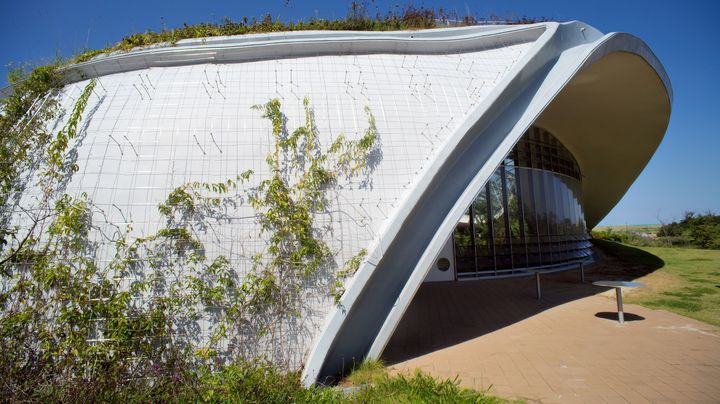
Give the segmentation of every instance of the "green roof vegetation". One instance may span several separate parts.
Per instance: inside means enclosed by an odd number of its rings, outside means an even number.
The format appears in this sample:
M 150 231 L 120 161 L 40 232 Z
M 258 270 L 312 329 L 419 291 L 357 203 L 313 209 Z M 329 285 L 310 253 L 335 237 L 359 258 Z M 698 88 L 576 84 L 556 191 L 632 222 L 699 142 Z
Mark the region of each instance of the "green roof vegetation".
M 480 20 L 470 15 L 460 16 L 441 7 L 436 9 L 423 6 L 414 6 L 411 2 L 395 11 L 389 11 L 384 14 L 371 15 L 365 3 L 352 2 L 345 17 L 337 20 L 314 18 L 297 21 L 283 21 L 268 13 L 259 18 L 254 17 L 235 20 L 225 17 L 219 22 L 205 22 L 191 25 L 185 24 L 178 28 L 164 28 L 158 31 L 148 30 L 123 37 L 119 42 L 102 49 L 85 51 L 71 59 L 72 64 L 83 62 L 101 54 L 131 50 L 135 48 L 158 44 L 173 44 L 184 39 L 188 39 L 265 33 L 316 30 L 339 31 L 389 31 L 427 29 L 450 26 L 464 26 L 477 25 Z M 502 19 L 494 14 L 482 21 L 502 22 L 508 24 L 528 24 L 547 20 L 544 18 L 514 17 Z

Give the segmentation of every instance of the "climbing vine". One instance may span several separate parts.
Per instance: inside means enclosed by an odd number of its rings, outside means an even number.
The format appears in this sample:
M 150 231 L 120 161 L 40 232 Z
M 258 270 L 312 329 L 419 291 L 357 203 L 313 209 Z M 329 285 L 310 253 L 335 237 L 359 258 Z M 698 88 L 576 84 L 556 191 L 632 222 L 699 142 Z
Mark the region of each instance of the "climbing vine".
M 339 179 L 361 175 L 378 140 L 374 117 L 367 107 L 368 127 L 357 141 L 338 135 L 326 148 L 321 143 L 309 99 L 304 100 L 305 123 L 289 133 L 279 99 L 253 107 L 272 123 L 273 148 L 266 157 L 270 176 L 253 181 L 254 171 L 246 171 L 220 183 L 190 182 L 175 188 L 157 208 L 165 222 L 154 234 L 132 238 L 132 225 L 107 233 L 107 228 L 96 225 L 94 219 L 104 214 L 85 193 L 74 197 L 63 193 L 61 185 L 79 169 L 68 157 L 68 150 L 75 138 L 95 82 L 90 80 L 78 98 L 63 128 L 54 136 L 47 136 L 41 167 L 37 168 L 43 195 L 22 240 L 15 234 L 0 259 L 2 281 L 0 292 L 0 376 L 5 396 L 22 397 L 23 381 L 34 380 L 46 385 L 55 385 L 76 377 L 95 384 L 111 386 L 150 376 L 167 377 L 178 372 L 178 367 L 217 367 L 230 357 L 242 357 L 276 325 L 301 314 L 304 303 L 300 298 L 307 281 L 333 265 L 335 257 L 316 219 L 328 213 L 328 194 Z M 240 272 L 224 254 L 209 258 L 199 235 L 221 222 L 228 207 L 246 203 L 254 209 L 258 227 L 268 246 L 252 256 L 250 267 Z M 344 281 L 356 271 L 366 254 L 362 249 L 334 273 L 327 294 L 337 302 L 344 291 Z M 210 323 L 207 336 L 202 337 L 199 322 L 204 319 Z M 108 246 L 113 250 L 109 260 L 98 260 Z
M 96 84 L 96 80 L 92 79 L 85 87 L 76 102 L 69 118 L 65 126 L 60 130 L 55 138 L 50 143 L 47 154 L 47 170 L 44 175 L 56 181 L 60 179 L 65 169 L 69 169 L 75 172 L 80 168 L 74 163 L 66 168 L 65 155 L 70 141 L 74 139 L 77 135 L 77 127 L 82 118 L 82 114 L 85 109 L 91 93 Z
M 26 178 L 21 174 L 37 163 L 52 136 L 45 124 L 58 115 L 59 109 L 56 97 L 61 82 L 55 64 L 36 68 L 29 73 L 17 69 L 9 75 L 10 83 L 13 87 L 13 91 L 8 97 L 0 101 L 0 207 L 4 207 L 0 212 L 0 253 L 5 249 L 9 241 L 13 240 L 16 230 L 9 226 L 10 215 L 7 213 L 13 211 L 7 207 L 16 205 L 25 186 Z
M 339 134 L 327 148 L 322 148 L 309 99 L 303 101 L 305 116 L 305 123 L 291 133 L 287 131 L 280 101 L 276 99 L 253 107 L 272 123 L 273 147 L 265 159 L 271 174 L 256 186 L 246 190 L 247 201 L 255 210 L 260 230 L 268 241 L 267 249 L 252 256 L 253 265 L 250 272 L 238 281 L 227 257 L 219 256 L 202 272 L 188 277 L 188 288 L 204 305 L 218 308 L 219 314 L 209 345 L 197 351 L 207 358 L 217 353 L 210 345 L 226 335 L 235 327 L 253 322 L 257 333 L 263 336 L 269 326 L 277 323 L 285 316 L 298 316 L 302 303 L 296 300 L 305 280 L 330 264 L 333 255 L 316 224 L 316 216 L 327 210 L 329 188 L 342 176 L 357 175 L 367 164 L 367 158 L 377 146 L 377 131 L 372 113 L 366 108 L 368 127 L 359 140 L 351 141 Z M 173 190 L 165 202 L 159 205 L 159 211 L 166 216 L 169 228 L 189 235 L 204 225 L 204 218 L 221 216 L 220 210 L 244 197 L 239 191 L 239 186 L 248 182 L 254 173 L 246 170 L 235 178 L 219 183 L 187 183 Z M 366 253 L 362 249 L 338 271 L 327 293 L 337 302 L 344 291 L 343 284 L 358 268 Z M 271 318 L 264 324 L 258 324 L 262 318 Z

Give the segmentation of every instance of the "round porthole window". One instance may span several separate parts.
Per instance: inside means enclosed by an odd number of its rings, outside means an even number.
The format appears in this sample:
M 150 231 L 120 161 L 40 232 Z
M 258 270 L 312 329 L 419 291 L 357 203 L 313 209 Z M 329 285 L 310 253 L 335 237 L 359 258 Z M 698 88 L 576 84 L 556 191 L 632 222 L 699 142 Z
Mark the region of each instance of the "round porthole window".
M 450 267 L 450 261 L 446 258 L 439 258 L 436 264 L 438 270 L 442 272 L 443 272 L 447 271 Z

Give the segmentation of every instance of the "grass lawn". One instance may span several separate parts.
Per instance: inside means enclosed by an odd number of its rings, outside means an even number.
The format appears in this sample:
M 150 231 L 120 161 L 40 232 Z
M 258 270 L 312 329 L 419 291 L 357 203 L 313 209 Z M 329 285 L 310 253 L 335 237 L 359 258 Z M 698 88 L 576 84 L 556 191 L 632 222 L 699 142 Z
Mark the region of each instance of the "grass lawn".
M 346 388 L 357 388 L 352 394 L 346 397 L 347 401 L 354 403 L 490 403 L 504 403 L 515 402 L 488 395 L 484 392 L 458 387 L 459 380 L 450 379 L 440 380 L 418 370 L 413 374 L 402 374 L 390 375 L 387 368 L 379 361 L 365 361 L 356 367 L 339 385 Z
M 619 260 L 646 267 L 651 272 L 637 279 L 648 287 L 635 290 L 627 295 L 626 302 L 642 305 L 654 309 L 663 309 L 715 325 L 720 326 L 720 250 L 711 250 L 656 247 L 638 247 L 605 241 L 594 240 L 595 244 L 608 254 L 613 256 Z
M 488 404 L 512 402 L 478 391 L 460 387 L 457 379 L 439 379 L 418 371 L 412 374 L 391 375 L 380 361 L 369 361 L 360 365 L 337 387 L 314 386 L 307 389 L 301 385 L 299 372 L 285 373 L 269 365 L 242 361 L 214 371 L 207 368 L 179 373 L 171 377 L 154 378 L 152 384 L 144 380 L 127 381 L 123 386 L 112 382 L 105 386 L 90 385 L 78 378 L 59 380 L 28 381 L 28 385 L 14 397 L 8 398 L 8 402 L 140 402 L 183 403 L 187 402 L 234 403 L 309 403 L 315 404 L 358 403 L 479 403 Z

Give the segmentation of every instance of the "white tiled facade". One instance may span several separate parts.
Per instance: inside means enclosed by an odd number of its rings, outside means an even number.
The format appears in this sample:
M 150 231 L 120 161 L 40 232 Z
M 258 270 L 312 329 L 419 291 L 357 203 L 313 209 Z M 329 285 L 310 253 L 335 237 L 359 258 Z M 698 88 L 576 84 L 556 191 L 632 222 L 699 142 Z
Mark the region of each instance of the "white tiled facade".
M 249 169 L 255 171 L 248 188 L 269 176 L 265 157 L 272 147 L 271 123 L 251 106 L 279 98 L 290 131 L 304 123 L 303 97 L 309 98 L 323 145 L 327 146 L 341 132 L 351 139 L 361 137 L 368 124 L 363 108 L 369 107 L 377 122 L 381 152 L 371 158 L 372 169 L 349 180 L 343 179 L 329 194 L 331 205 L 327 212 L 316 217 L 324 232 L 323 236 L 335 253 L 337 267 L 376 240 L 388 219 L 446 139 L 532 46 L 531 42 L 469 53 L 426 55 L 376 54 L 308 57 L 227 64 L 203 64 L 151 68 L 101 76 L 89 100 L 75 144 L 69 145 L 80 169 L 72 177 L 65 192 L 73 196 L 85 192 L 96 207 L 105 213 L 93 219 L 106 233 L 131 224 L 133 237 L 149 236 L 165 223 L 156 206 L 175 188 L 189 182 L 224 182 Z M 236 207 L 228 207 L 222 220 L 210 219 L 207 231 L 198 233 L 209 258 L 224 254 L 241 277 L 251 269 L 250 257 L 266 248 L 252 208 L 242 200 L 242 189 Z M 325 284 L 308 285 L 306 300 L 309 304 L 298 323 L 286 325 L 279 337 L 254 347 L 250 354 L 264 354 L 289 368 L 300 366 L 333 303 Z M 60 103 L 69 113 L 88 80 L 67 85 L 62 91 Z M 29 189 L 22 204 L 31 206 L 33 191 Z M 95 240 L 101 244 L 105 241 L 98 231 Z M 111 257 L 99 256 L 99 262 L 107 262 Z M 68 113 L 54 126 L 60 128 Z

